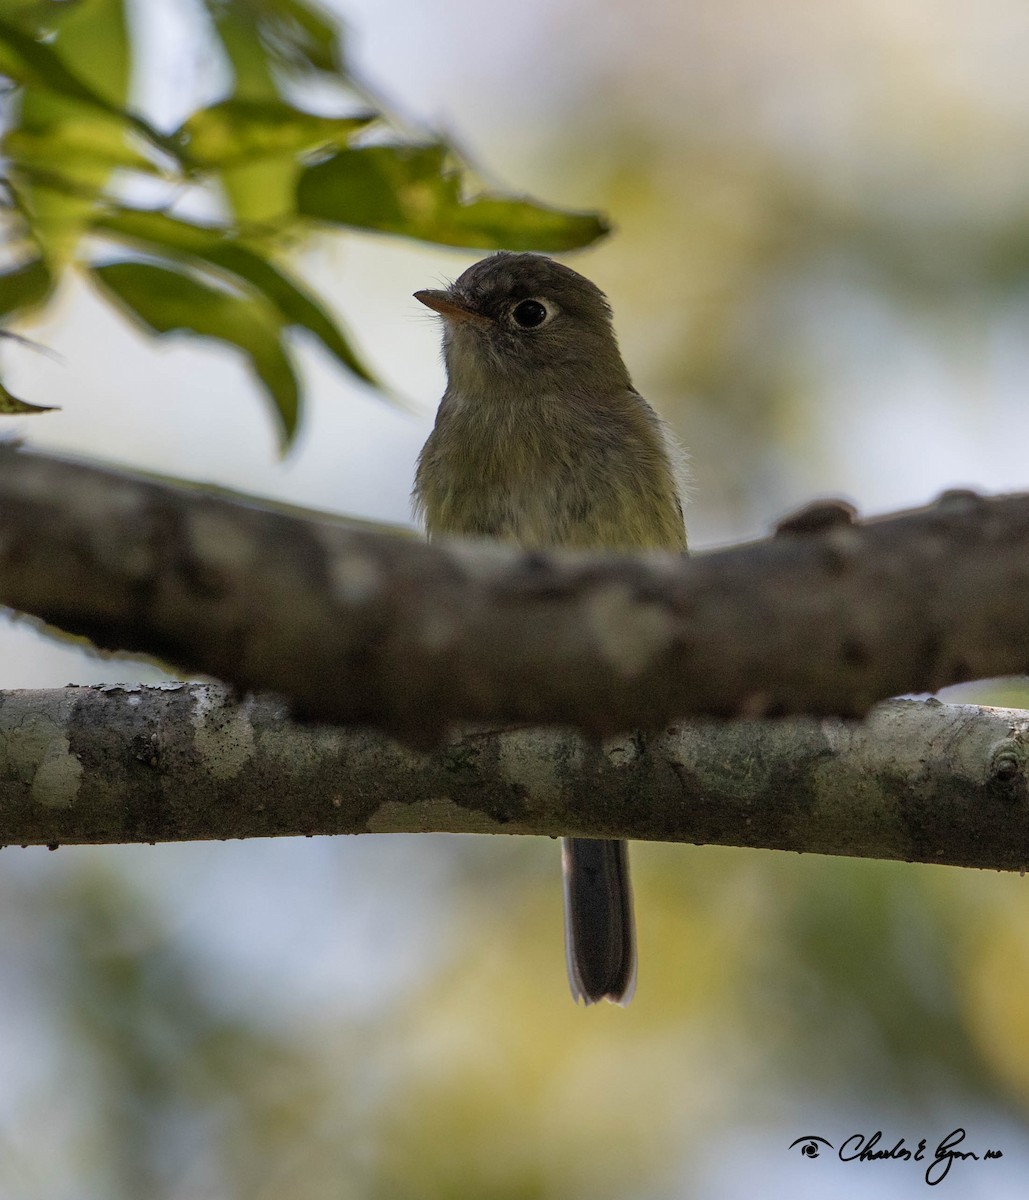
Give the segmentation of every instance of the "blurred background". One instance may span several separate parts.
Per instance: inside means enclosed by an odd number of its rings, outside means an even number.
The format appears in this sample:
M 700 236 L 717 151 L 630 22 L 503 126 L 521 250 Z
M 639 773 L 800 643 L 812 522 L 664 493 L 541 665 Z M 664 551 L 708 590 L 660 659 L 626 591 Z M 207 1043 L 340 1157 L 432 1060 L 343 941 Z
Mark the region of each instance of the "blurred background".
M 934 1144 L 960 1126 L 971 1150 L 1002 1149 L 999 1161 L 957 1163 L 943 1186 L 963 1197 L 1022 1197 L 1029 1152 L 1029 893 L 1023 879 L 943 868 L 695 847 L 640 845 L 633 850 L 642 968 L 630 1008 L 575 1009 L 564 981 L 557 846 L 525 839 L 392 836 L 208 845 L 3 850 L 0 861 L 0 1194 L 3 1200 L 418 1197 L 532 1198 L 922 1196 L 924 1164 L 806 1159 L 791 1142 L 812 1133 L 837 1143 L 854 1132 Z M 567 207 L 607 211 L 612 237 L 565 259 L 608 292 L 633 380 L 669 420 L 692 455 L 691 543 L 698 549 L 760 535 L 789 510 L 819 496 L 846 496 L 864 514 L 923 504 L 949 486 L 1000 492 L 1029 487 L 1029 9 L 1019 1 L 786 0 L 772 7 L 749 0 L 532 0 L 486 7 L 476 0 L 335 0 L 354 70 L 414 123 L 447 131 L 492 182 Z M 4 346 L 8 385 L 61 412 L 4 423 L 36 446 L 377 520 L 408 523 L 412 470 L 443 386 L 436 325 L 410 294 L 454 277 L 480 255 L 357 233 L 305 243 L 294 265 L 335 311 L 400 404 L 346 378 L 314 344 L 296 343 L 309 396 L 300 438 L 287 456 L 240 360 L 208 343 L 150 341 L 71 279 L 44 318 L 17 328 L 58 355 Z M 138 0 L 131 13 L 140 51 L 133 101 L 164 129 L 225 90 L 229 77 L 191 0 Z M 0 687 L 158 678 L 151 667 L 90 657 L 9 619 L 0 632 Z M 959 699 L 1029 705 L 1017 686 L 979 685 Z

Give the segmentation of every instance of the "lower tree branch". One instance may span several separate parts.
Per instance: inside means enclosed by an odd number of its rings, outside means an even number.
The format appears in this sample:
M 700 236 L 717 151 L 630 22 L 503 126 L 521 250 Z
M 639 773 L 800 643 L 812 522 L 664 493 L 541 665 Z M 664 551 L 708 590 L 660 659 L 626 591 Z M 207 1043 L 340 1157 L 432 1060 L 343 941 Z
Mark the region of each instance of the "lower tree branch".
M 429 831 L 604 836 L 758 847 L 1018 870 L 1029 864 L 1029 712 L 905 701 L 881 705 L 863 723 L 795 718 L 778 721 L 696 722 L 599 744 L 568 731 L 467 730 L 430 755 L 409 750 L 378 733 L 291 722 L 282 704 L 266 699 L 232 700 L 220 687 L 172 684 L 158 687 L 99 687 L 0 693 L 0 842 L 18 844 L 115 843 L 314 834 Z
M 840 505 L 819 506 L 783 524 L 776 538 L 688 559 L 665 555 L 531 554 L 491 544 L 424 544 L 227 501 L 199 490 L 175 487 L 9 450 L 0 457 L 0 601 L 113 651 L 151 654 L 248 690 L 280 693 L 305 717 L 342 723 L 372 723 L 417 744 L 433 745 L 455 721 L 565 724 L 596 734 L 665 726 L 672 719 L 700 715 L 862 714 L 877 700 L 975 678 L 1025 672 L 1029 662 L 1029 496 L 985 500 L 968 493 L 949 494 L 929 509 L 860 524 Z

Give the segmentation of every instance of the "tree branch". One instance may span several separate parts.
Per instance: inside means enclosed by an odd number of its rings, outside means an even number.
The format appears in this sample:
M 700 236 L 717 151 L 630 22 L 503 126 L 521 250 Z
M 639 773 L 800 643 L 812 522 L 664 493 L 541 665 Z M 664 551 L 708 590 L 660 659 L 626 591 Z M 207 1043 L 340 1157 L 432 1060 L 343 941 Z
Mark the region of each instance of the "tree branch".
M 541 554 L 488 544 L 434 543 L 375 535 L 326 520 L 304 520 L 206 494 L 10 450 L 0 458 L 0 601 L 112 650 L 151 654 L 249 690 L 284 694 L 305 717 L 343 723 L 372 723 L 418 744 L 431 745 L 455 721 L 555 723 L 602 735 L 694 715 L 862 714 L 877 700 L 975 678 L 1023 672 L 1029 667 L 1029 496 L 988 499 L 952 492 L 928 509 L 857 524 L 841 505 L 819 506 L 786 523 L 773 539 L 696 557 Z
M 96 687 L 0 694 L 0 842 L 25 844 L 114 843 L 311 834 L 432 831 L 604 836 L 772 848 L 1016 870 L 1029 864 L 1028 712 L 904 701 L 878 706 L 864 723 L 796 718 L 779 721 L 697 722 L 602 744 L 568 732 L 530 730 L 466 731 L 429 756 L 411 751 L 375 732 L 292 723 L 281 705 L 268 699 L 233 700 L 216 686 L 174 684 L 153 688 Z

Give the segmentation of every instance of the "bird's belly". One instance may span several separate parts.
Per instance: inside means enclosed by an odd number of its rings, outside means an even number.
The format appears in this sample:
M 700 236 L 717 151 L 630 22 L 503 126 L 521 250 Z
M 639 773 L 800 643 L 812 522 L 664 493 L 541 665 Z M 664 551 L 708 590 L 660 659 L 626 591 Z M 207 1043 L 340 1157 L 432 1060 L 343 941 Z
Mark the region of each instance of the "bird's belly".
M 471 521 L 463 530 L 467 535 L 487 537 L 518 544 L 527 548 L 605 546 L 629 542 L 617 498 L 612 489 L 594 481 L 591 487 L 584 486 L 583 478 L 567 466 L 555 467 L 548 471 L 534 470 L 523 478 L 509 477 L 502 482 L 495 479 L 469 490 L 459 507 Z

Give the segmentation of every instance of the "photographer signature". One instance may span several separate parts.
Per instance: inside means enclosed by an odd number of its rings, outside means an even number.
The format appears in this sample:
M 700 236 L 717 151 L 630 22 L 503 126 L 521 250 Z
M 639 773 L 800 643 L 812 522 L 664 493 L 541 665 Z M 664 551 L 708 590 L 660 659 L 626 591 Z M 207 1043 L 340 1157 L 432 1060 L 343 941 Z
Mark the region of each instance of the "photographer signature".
M 836 1148 L 825 1138 L 815 1135 L 807 1135 L 794 1140 L 789 1148 L 799 1147 L 801 1154 L 808 1158 L 817 1158 L 823 1149 L 834 1150 L 841 1162 L 868 1162 L 888 1160 L 926 1162 L 924 1177 L 927 1185 L 935 1186 L 946 1178 L 955 1162 L 999 1159 L 1004 1155 L 1001 1150 L 985 1149 L 981 1154 L 971 1149 L 959 1148 L 966 1138 L 966 1130 L 958 1127 L 938 1143 L 930 1161 L 926 1138 L 921 1139 L 915 1148 L 909 1148 L 903 1136 L 891 1146 L 884 1145 L 882 1131 L 876 1131 L 873 1135 L 853 1134 Z

